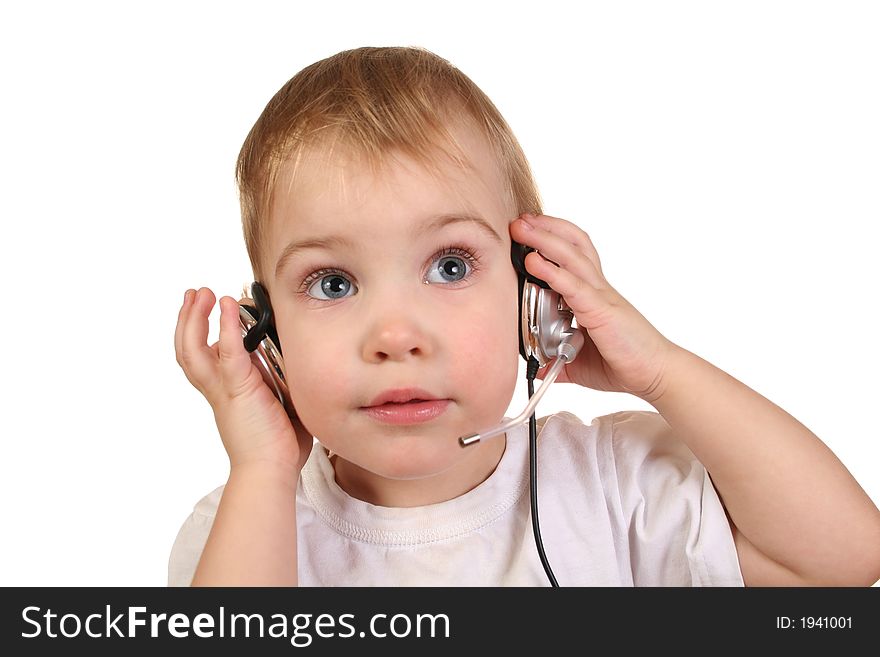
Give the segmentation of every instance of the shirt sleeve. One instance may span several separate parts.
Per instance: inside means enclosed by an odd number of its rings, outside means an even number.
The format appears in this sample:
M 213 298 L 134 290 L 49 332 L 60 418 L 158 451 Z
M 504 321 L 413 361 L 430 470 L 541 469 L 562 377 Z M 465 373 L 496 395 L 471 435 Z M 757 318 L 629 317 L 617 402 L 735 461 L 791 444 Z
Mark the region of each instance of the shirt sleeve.
M 168 564 L 168 587 L 190 587 L 198 563 L 210 532 L 224 486 L 220 486 L 200 500 L 194 507 L 192 512 L 183 523 L 172 546 Z
M 646 411 L 630 411 L 611 414 L 611 449 L 624 523 L 627 529 L 630 561 L 634 586 L 744 586 L 735 546 L 725 511 L 707 471 L 685 444 L 675 436 L 670 426 L 659 413 Z

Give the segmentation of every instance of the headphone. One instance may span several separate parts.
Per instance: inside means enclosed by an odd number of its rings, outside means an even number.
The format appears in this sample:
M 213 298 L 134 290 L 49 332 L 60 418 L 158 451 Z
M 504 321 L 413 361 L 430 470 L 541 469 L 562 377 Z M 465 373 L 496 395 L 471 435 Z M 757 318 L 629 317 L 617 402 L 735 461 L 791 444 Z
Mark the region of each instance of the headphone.
M 527 379 L 530 402 L 525 411 L 515 420 L 496 427 L 491 431 L 459 439 L 463 447 L 490 436 L 499 434 L 524 420 L 530 411 L 530 470 L 533 531 L 540 558 L 552 586 L 558 585 L 544 553 L 538 522 L 536 476 L 536 423 L 534 407 L 564 364 L 573 360 L 583 344 L 583 333 L 573 325 L 573 313 L 559 293 L 552 289 L 547 282 L 530 274 L 525 268 L 525 256 L 536 249 L 511 240 L 511 260 L 518 277 L 519 339 L 519 353 L 527 364 Z M 267 384 L 284 407 L 289 417 L 295 417 L 295 410 L 290 397 L 282 351 L 268 294 L 260 282 L 254 281 L 251 285 L 251 297 L 256 305 L 239 303 L 241 329 L 245 348 Z M 553 360 L 557 361 L 545 377 L 537 395 L 533 392 L 533 382 L 538 370 Z

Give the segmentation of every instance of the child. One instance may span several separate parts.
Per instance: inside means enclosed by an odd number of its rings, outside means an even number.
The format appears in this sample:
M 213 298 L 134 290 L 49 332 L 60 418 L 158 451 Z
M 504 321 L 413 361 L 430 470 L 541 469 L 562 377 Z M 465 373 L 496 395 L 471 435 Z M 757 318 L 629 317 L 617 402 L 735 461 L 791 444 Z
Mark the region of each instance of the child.
M 587 234 L 569 221 L 542 214 L 539 196 L 520 145 L 491 101 L 455 67 L 422 48 L 358 48 L 317 62 L 297 74 L 273 97 L 244 142 L 237 166 L 245 239 L 255 276 L 270 298 L 295 413 L 291 419 L 263 381 L 243 346 L 236 299 L 222 296 L 219 341 L 207 347 L 208 318 L 216 300 L 210 289 L 187 290 L 174 337 L 178 364 L 211 405 L 230 464 L 229 481 L 199 501 L 176 537 L 169 563 L 169 585 L 478 585 L 549 585 L 532 534 L 529 500 L 528 425 L 523 425 L 464 449 L 457 439 L 499 423 L 512 398 L 519 364 L 517 276 L 510 259 L 511 240 L 533 248 L 525 267 L 564 297 L 586 342 L 556 381 L 637 395 L 658 410 L 613 413 L 586 424 L 569 412 L 538 419 L 540 518 L 546 556 L 560 585 L 693 586 L 870 585 L 880 578 L 880 512 L 838 459 L 816 436 L 781 408 L 661 334 L 605 280 L 597 252 Z M 408 388 L 401 399 L 437 399 L 432 403 L 382 406 L 381 392 Z

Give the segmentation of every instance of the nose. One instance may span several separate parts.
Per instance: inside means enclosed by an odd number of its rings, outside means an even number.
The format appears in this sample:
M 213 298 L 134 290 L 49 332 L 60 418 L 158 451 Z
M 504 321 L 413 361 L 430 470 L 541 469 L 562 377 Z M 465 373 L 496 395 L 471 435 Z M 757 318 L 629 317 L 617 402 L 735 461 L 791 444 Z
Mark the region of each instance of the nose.
M 409 314 L 400 313 L 392 317 L 379 318 L 373 327 L 367 331 L 363 349 L 363 357 L 366 362 L 377 363 L 385 360 L 402 361 L 414 357 L 425 357 L 432 353 L 431 339 L 421 326 L 419 319 Z

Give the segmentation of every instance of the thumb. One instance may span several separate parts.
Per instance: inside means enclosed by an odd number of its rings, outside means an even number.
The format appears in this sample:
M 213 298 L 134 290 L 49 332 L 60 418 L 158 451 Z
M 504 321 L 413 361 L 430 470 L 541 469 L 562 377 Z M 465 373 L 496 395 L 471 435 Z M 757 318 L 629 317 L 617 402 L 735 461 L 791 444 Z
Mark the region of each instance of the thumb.
M 554 365 L 556 361 L 552 360 L 546 365 L 540 368 L 539 369 L 536 375 L 536 379 L 543 381 L 547 376 L 550 370 Z M 555 383 L 566 383 L 571 382 L 568 376 L 567 370 L 568 364 L 565 364 L 559 372 L 555 381 Z
M 537 379 L 543 380 L 546 376 L 549 370 L 553 363 L 550 363 L 538 369 L 536 376 L 536 380 Z

